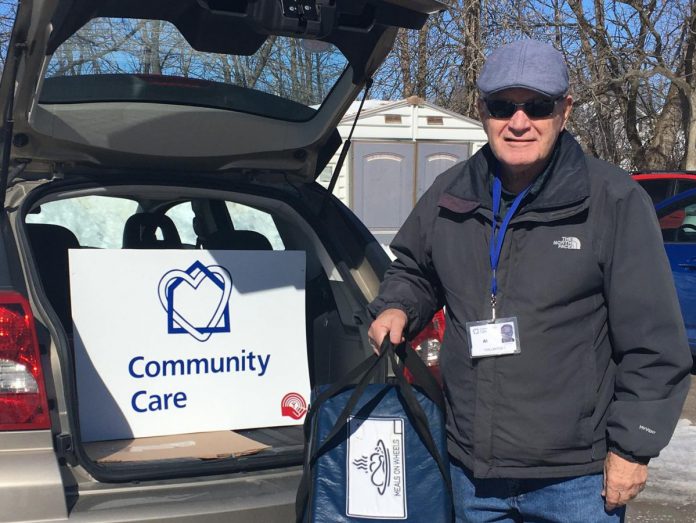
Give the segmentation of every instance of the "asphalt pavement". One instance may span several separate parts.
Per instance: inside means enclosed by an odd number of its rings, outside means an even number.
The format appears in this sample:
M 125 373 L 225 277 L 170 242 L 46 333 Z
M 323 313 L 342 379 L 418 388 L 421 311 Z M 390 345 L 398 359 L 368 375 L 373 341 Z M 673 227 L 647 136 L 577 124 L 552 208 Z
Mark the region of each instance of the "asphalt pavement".
M 647 522 L 696 522 L 696 377 L 692 376 L 691 388 L 683 410 L 681 418 L 670 443 L 662 452 L 659 457 L 652 460 L 649 465 L 649 474 L 647 487 L 634 502 L 629 504 L 626 521 L 630 523 Z

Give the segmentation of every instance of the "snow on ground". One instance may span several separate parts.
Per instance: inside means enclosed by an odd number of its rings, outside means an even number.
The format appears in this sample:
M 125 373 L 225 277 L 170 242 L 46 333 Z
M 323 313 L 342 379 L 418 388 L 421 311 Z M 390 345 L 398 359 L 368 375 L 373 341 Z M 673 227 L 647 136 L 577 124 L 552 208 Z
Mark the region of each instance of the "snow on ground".
M 696 425 L 687 419 L 681 419 L 668 446 L 661 453 L 659 457 L 652 460 L 649 465 L 649 471 L 648 486 L 640 496 L 641 501 L 658 501 L 671 503 L 675 505 L 696 505 Z

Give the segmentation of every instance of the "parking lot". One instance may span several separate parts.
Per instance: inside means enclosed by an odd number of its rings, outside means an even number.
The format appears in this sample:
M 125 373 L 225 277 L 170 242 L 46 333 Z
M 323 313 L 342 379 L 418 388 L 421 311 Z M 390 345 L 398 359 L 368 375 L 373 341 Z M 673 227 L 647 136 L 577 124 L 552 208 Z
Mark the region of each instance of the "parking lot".
M 627 521 L 632 522 L 696 522 L 696 377 L 692 377 L 691 388 L 681 418 L 670 443 L 657 459 L 652 460 L 649 466 L 648 486 L 638 499 L 629 506 Z

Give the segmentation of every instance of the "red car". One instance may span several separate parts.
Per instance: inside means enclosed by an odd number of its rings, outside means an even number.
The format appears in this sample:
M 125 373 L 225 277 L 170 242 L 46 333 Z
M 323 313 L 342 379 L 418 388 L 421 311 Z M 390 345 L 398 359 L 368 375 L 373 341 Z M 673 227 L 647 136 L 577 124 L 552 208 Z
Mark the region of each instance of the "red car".
M 654 204 L 658 203 L 677 194 L 681 193 L 687 190 L 696 188 L 696 172 L 692 171 L 652 171 L 650 172 L 636 172 L 632 173 L 632 177 L 648 192 Z

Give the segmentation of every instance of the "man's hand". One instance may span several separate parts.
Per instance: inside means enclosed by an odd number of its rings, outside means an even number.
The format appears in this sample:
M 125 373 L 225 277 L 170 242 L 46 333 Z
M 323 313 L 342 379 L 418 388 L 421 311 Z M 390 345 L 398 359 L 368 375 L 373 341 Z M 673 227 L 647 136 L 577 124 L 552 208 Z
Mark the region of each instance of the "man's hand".
M 631 462 L 609 451 L 607 455 L 604 467 L 604 487 L 602 494 L 605 498 L 605 507 L 608 512 L 624 505 L 635 497 L 644 489 L 648 477 L 647 465 Z
M 379 349 L 386 335 L 389 334 L 391 342 L 395 344 L 401 343 L 405 339 L 403 334 L 407 323 L 408 318 L 403 310 L 391 308 L 383 311 L 372 323 L 368 331 L 368 337 L 370 338 L 373 350 L 377 354 L 379 354 Z

